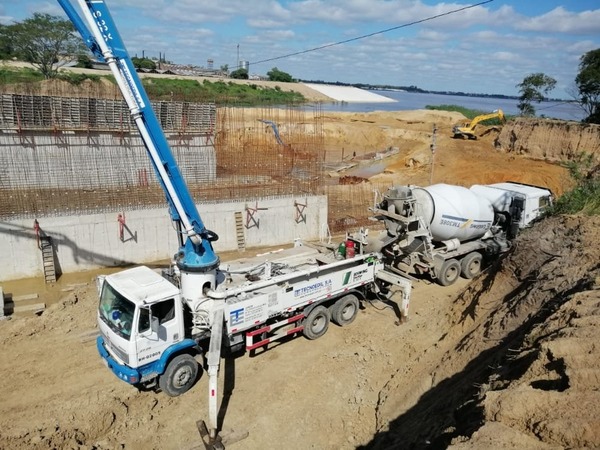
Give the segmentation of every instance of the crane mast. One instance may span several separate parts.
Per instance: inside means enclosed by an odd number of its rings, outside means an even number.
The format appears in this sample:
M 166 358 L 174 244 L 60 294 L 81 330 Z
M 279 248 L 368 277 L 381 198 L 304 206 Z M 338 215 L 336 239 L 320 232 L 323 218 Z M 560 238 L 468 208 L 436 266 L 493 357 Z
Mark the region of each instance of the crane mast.
M 198 278 L 198 274 L 203 274 L 199 282 L 189 283 L 204 288 L 207 281 L 214 287 L 214 273 L 219 264 L 219 259 L 213 249 L 211 242 L 217 239 L 216 234 L 206 229 L 191 195 L 179 169 L 138 75 L 106 5 L 104 0 L 77 0 L 80 12 L 74 6 L 70 0 L 57 0 L 82 37 L 87 46 L 97 59 L 107 63 L 129 108 L 131 116 L 139 131 L 148 154 L 167 199 L 172 220 L 176 223 L 179 234 L 180 249 L 175 258 L 178 266 L 182 273 L 182 286 L 185 274 L 193 274 L 191 278 Z

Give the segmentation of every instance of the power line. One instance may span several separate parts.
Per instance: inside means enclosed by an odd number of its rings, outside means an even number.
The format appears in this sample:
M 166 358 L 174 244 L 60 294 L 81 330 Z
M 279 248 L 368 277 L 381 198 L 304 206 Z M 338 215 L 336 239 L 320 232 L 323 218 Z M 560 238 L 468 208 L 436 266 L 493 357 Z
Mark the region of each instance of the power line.
M 280 56 L 249 63 L 252 65 L 273 61 L 320 50 L 331 47 L 340 45 L 374 36 L 425 22 L 466 10 L 492 2 L 495 0 L 487 0 L 481 2 L 429 17 L 383 30 L 356 37 L 333 43 L 323 45 L 313 48 Z

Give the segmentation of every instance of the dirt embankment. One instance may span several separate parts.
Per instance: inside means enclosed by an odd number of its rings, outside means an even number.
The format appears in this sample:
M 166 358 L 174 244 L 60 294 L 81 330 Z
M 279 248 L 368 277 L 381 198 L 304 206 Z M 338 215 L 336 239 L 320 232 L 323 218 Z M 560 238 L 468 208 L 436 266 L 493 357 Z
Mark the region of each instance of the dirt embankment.
M 502 129 L 495 142 L 497 148 L 506 152 L 525 156 L 536 159 L 541 159 L 552 162 L 563 162 L 580 158 L 582 154 L 592 154 L 600 162 L 600 125 L 544 119 L 523 119 L 510 120 Z
M 380 392 L 376 419 L 381 432 L 367 448 L 427 448 L 430 443 L 436 448 L 449 446 L 462 449 L 489 448 L 503 449 L 514 448 L 597 448 L 600 444 L 600 394 L 597 388 L 600 380 L 598 339 L 600 335 L 600 235 L 600 217 L 556 217 L 544 221 L 520 236 L 511 254 L 468 287 L 454 302 L 447 318 L 441 325 L 446 331 L 440 340 L 422 356 L 421 364 L 409 364 L 397 372 Z

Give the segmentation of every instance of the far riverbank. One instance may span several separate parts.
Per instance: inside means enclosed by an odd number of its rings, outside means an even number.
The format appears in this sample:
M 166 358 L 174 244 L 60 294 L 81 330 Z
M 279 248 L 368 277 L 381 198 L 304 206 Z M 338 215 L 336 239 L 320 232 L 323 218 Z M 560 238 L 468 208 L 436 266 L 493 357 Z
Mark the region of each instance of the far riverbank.
M 322 111 L 360 112 L 383 111 L 406 111 L 424 109 L 428 105 L 434 106 L 445 105 L 456 105 L 471 109 L 489 112 L 501 108 L 507 115 L 518 115 L 518 100 L 514 99 L 449 95 L 425 93 L 418 93 L 399 91 L 373 90 L 372 92 L 394 99 L 396 102 L 382 103 L 367 103 L 341 102 L 321 103 Z M 533 103 L 537 116 L 567 120 L 580 121 L 585 118 L 585 114 L 579 106 L 573 103 L 565 102 L 551 102 Z

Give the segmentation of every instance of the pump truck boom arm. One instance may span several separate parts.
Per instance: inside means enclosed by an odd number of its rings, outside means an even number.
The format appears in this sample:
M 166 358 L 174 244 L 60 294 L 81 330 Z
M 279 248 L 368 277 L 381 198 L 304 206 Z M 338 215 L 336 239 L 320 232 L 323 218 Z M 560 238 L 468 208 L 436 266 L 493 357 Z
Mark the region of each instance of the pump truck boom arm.
M 83 18 L 69 0 L 57 0 L 82 37 L 86 45 L 95 56 L 108 64 L 131 113 L 168 201 L 172 219 L 177 223 L 180 233 L 180 243 L 182 247 L 182 264 L 192 269 L 214 268 L 220 262 L 213 250 L 211 242 L 217 236 L 205 228 L 196 206 L 184 181 L 162 130 L 152 108 L 149 100 L 107 7 L 103 0 L 77 0 Z M 182 237 L 187 237 L 186 243 Z
M 240 350 L 254 351 L 286 336 L 302 334 L 309 339 L 316 339 L 326 333 L 330 320 L 340 326 L 349 325 L 357 316 L 360 302 L 372 297 L 395 302 L 392 298 L 401 292 L 399 313 L 407 318 L 411 288 L 410 282 L 400 275 L 387 271 L 381 253 L 367 250 L 368 232 L 362 229 L 356 236 L 348 235 L 341 246 L 307 246 L 298 241 L 293 248 L 221 264 L 210 243 L 217 236 L 205 228 L 126 50 L 103 0 L 77 0 L 81 16 L 69 0 L 58 0 L 92 52 L 99 58 L 107 62 L 127 103 L 168 200 L 172 219 L 177 222 L 186 241 L 180 240 L 181 247 L 175 257 L 176 267 L 158 272 L 147 267 L 135 267 L 99 278 L 98 337 L 96 343 L 98 352 L 110 370 L 121 379 L 139 388 L 158 388 L 170 396 L 182 395 L 195 384 L 200 369 L 196 357 L 204 353 L 209 379 L 208 426 L 204 425 L 207 448 L 221 448 L 218 436 L 218 375 L 222 346 L 232 352 Z

